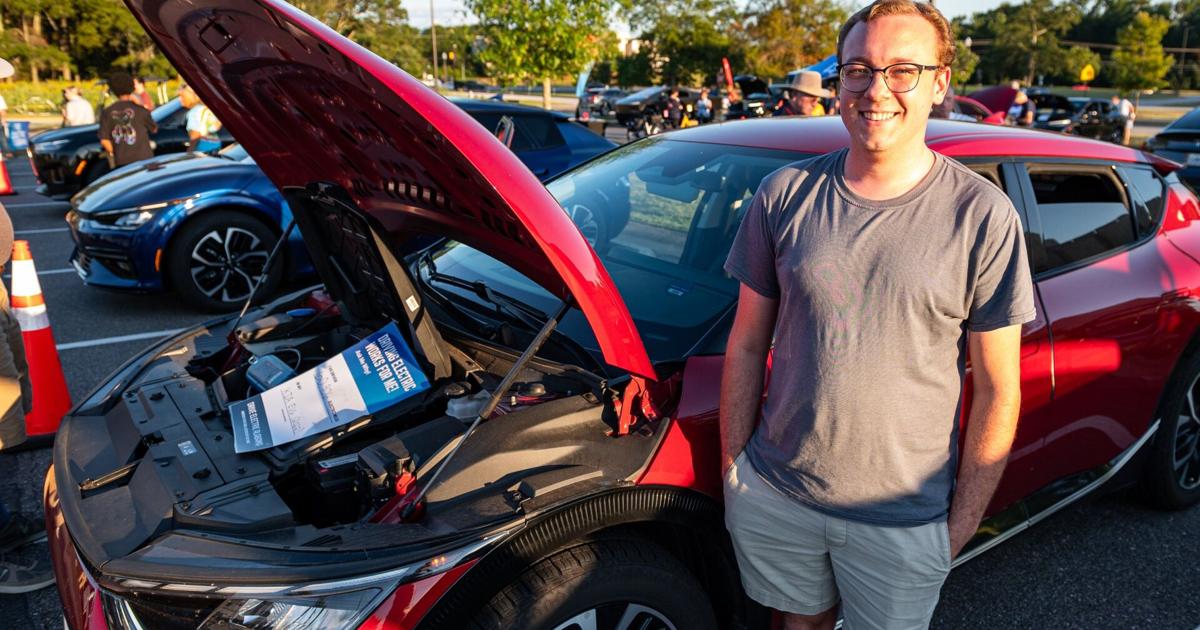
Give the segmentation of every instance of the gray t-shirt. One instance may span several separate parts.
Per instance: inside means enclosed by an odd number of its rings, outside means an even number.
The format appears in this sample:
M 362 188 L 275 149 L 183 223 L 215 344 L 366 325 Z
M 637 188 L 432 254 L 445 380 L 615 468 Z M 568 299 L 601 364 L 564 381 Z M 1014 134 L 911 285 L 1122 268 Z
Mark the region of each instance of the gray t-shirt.
M 858 196 L 847 187 L 842 173 L 846 149 L 785 166 L 763 180 L 742 222 L 724 269 L 759 294 L 780 300 L 769 385 L 762 418 L 747 446 L 747 458 L 767 481 L 811 507 L 840 518 L 886 525 L 908 526 L 946 519 L 957 467 L 957 440 L 964 373 L 966 331 L 987 331 L 1032 320 L 1035 316 L 1032 282 L 1019 218 L 1009 199 L 995 185 L 953 160 L 938 155 L 928 175 L 908 193 L 890 200 L 874 201 Z

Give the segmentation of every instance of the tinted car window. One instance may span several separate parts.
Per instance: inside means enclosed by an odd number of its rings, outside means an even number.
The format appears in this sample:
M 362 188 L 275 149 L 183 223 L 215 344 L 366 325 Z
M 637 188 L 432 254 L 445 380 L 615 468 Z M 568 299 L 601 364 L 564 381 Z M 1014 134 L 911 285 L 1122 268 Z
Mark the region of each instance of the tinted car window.
M 512 144 L 510 148 L 513 152 L 519 152 L 537 149 L 544 149 L 562 146 L 565 142 L 552 117 L 546 116 L 510 115 L 514 123 L 514 132 Z M 494 133 L 498 126 L 503 114 L 492 112 L 467 112 L 488 130 Z
M 1121 167 L 1122 174 L 1130 184 L 1135 196 L 1135 216 L 1139 235 L 1146 236 L 1153 232 L 1157 226 L 1165 206 L 1165 186 L 1163 181 L 1155 172 L 1148 168 L 1130 167 Z
M 523 115 L 514 118 L 517 130 L 517 137 L 514 141 L 513 151 L 556 148 L 565 144 L 563 137 L 556 124 L 555 119 L 549 116 Z M 520 147 L 516 146 L 520 139 L 526 146 Z
M 1133 219 L 1121 188 L 1111 173 L 1103 170 L 1055 171 L 1039 169 L 1029 173 L 1041 221 L 1043 258 L 1035 267 L 1035 272 L 1049 271 L 1117 249 L 1137 239 Z

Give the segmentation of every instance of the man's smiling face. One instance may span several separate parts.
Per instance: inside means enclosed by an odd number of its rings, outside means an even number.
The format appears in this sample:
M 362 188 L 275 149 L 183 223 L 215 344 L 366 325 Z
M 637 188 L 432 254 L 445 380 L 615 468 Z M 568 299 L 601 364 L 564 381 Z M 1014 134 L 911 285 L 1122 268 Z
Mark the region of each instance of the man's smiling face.
M 871 85 L 863 92 L 850 92 L 843 85 L 839 91 L 841 117 L 850 133 L 852 146 L 873 153 L 884 153 L 896 150 L 906 151 L 923 143 L 926 126 L 932 106 L 944 99 L 948 87 L 949 69 L 942 68 L 935 71 L 923 71 L 914 90 L 898 94 L 891 92 L 880 73 L 875 73 Z M 939 66 L 937 52 L 938 33 L 932 24 L 919 15 L 889 15 L 856 24 L 846 36 L 843 45 L 841 63 L 858 62 L 874 68 L 881 68 L 897 63 L 906 62 L 929 66 Z

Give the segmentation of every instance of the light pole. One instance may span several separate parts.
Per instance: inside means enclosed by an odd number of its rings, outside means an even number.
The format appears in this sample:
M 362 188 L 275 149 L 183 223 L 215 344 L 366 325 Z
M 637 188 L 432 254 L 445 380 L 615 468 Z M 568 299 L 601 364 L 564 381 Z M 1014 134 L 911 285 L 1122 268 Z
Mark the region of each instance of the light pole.
M 434 15 L 434 0 L 430 0 L 431 37 L 434 89 L 438 91 L 440 86 L 439 81 L 438 58 L 436 35 L 436 25 Z

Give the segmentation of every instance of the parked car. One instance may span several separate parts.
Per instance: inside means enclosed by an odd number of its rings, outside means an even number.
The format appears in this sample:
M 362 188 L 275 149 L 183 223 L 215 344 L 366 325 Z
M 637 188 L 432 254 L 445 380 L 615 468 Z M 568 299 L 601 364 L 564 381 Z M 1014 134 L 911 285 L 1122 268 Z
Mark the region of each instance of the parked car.
M 1005 112 L 993 112 L 981 103 L 973 98 L 960 95 L 954 95 L 954 111 L 959 114 L 972 117 L 975 121 L 990 124 L 1000 125 L 1004 124 Z
M 33 168 L 39 182 L 36 192 L 52 197 L 66 199 L 110 171 L 109 164 L 102 151 L 98 138 L 99 124 L 93 124 L 44 131 L 30 138 L 28 151 Z M 186 152 L 188 138 L 186 127 L 186 110 L 176 98 L 154 109 L 151 115 L 159 129 L 151 138 L 155 155 Z M 223 127 L 218 134 L 224 147 L 231 144 L 234 138 Z
M 671 88 L 664 86 L 656 86 L 639 90 L 616 101 L 615 114 L 618 122 L 623 125 L 628 126 L 636 120 L 652 116 L 662 116 L 669 98 Z M 691 115 L 700 90 L 694 88 L 679 87 L 679 96 L 686 114 Z
M 1121 115 L 1118 108 L 1113 105 L 1109 99 L 1093 98 L 1082 104 L 1076 112 L 1068 131 L 1073 134 L 1119 144 L 1123 141 L 1124 124 L 1125 120 Z
M 293 216 L 282 195 L 242 147 L 233 144 L 217 155 L 183 154 L 160 157 L 130 165 L 99 179 L 74 197 L 67 219 L 75 245 L 70 261 L 86 285 L 147 293 L 171 290 L 193 306 L 211 311 L 227 311 L 237 308 L 248 298 L 254 282 L 262 275 L 264 261 Z M 489 130 L 495 130 L 503 115 L 514 119 L 513 151 L 526 166 L 543 179 L 617 146 L 558 113 L 514 104 L 466 99 L 451 100 Z M 293 230 L 282 263 L 272 268 L 259 294 L 271 296 L 283 280 L 310 277 L 314 271 L 299 233 Z
M 590 87 L 577 105 L 575 115 L 576 119 L 585 121 L 592 116 L 609 117 L 614 114 L 616 102 L 627 94 L 623 89 L 609 87 Z
M 1036 108 L 1033 127 L 1058 132 L 1069 132 L 1076 119 L 1077 106 L 1066 97 L 1046 92 L 1031 94 L 1029 98 L 1033 101 Z
M 1156 154 L 1179 163 L 1183 166 L 1178 172 L 1179 177 L 1189 184 L 1196 190 L 1200 190 L 1200 107 L 1190 111 L 1168 125 L 1146 141 L 1146 149 Z
M 625 627 L 705 629 L 767 626 L 741 589 L 722 517 L 717 386 L 739 286 L 720 267 L 759 180 L 785 163 L 847 146 L 846 127 L 835 117 L 763 119 L 691 128 L 625 145 L 542 185 L 483 128 L 410 77 L 289 6 L 271 1 L 248 13 L 239 0 L 193 0 L 190 11 L 162 11 L 157 0 L 128 2 L 162 52 L 197 89 L 221 92 L 217 110 L 287 199 L 325 286 L 281 298 L 238 319 L 215 320 L 163 341 L 125 364 L 62 420 L 43 494 L 49 541 L 68 627 L 171 628 L 540 628 Z M 1009 193 L 1023 221 L 1036 286 L 1038 318 L 1023 329 L 1021 419 L 1010 461 L 979 532 L 956 563 L 966 562 L 1090 492 L 1128 478 L 1142 484 L 1142 497 L 1176 509 L 1200 500 L 1200 419 L 1191 401 L 1200 385 L 1200 312 L 1191 298 L 1200 288 L 1200 200 L 1173 175 L 1174 164 L 1126 147 L 1028 130 L 934 120 L 925 141 Z M 399 406 L 306 439 L 256 452 L 235 453 L 228 406 L 257 390 L 244 375 L 253 357 L 306 371 L 388 322 L 398 322 L 433 388 Z M 229 36 L 208 47 L 186 27 L 198 15 Z M 268 124 L 256 115 L 268 106 L 281 117 Z M 414 239 L 448 239 L 414 250 Z
M 736 120 L 761 117 L 772 115 L 776 105 L 784 99 L 784 91 L 789 84 L 768 84 L 754 75 L 739 75 L 733 78 L 741 96 L 740 100 L 730 104 L 724 116 L 724 120 Z

